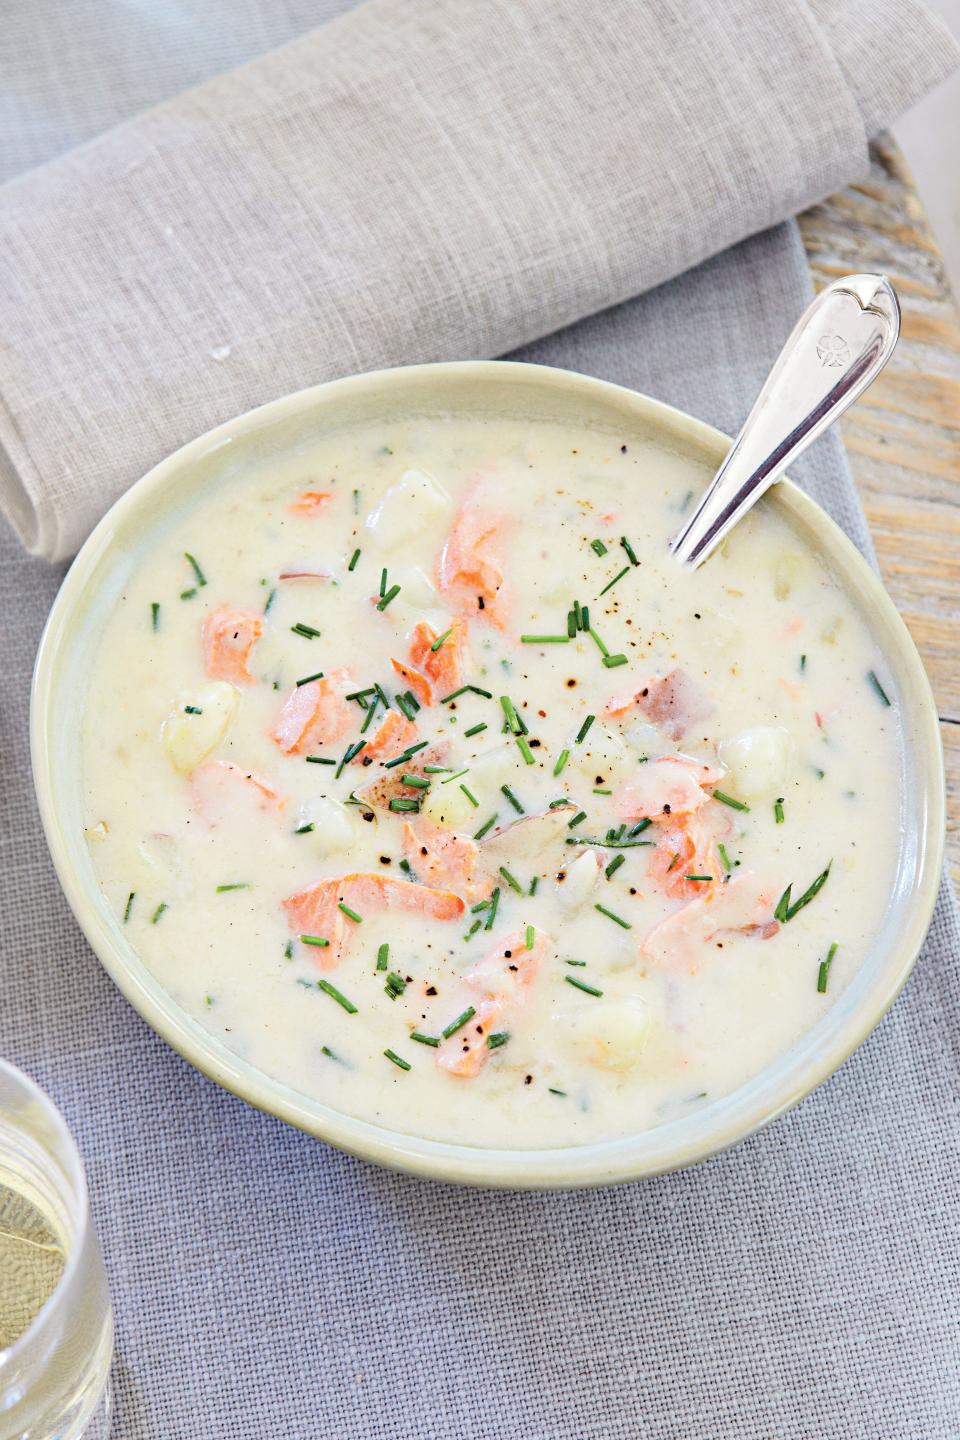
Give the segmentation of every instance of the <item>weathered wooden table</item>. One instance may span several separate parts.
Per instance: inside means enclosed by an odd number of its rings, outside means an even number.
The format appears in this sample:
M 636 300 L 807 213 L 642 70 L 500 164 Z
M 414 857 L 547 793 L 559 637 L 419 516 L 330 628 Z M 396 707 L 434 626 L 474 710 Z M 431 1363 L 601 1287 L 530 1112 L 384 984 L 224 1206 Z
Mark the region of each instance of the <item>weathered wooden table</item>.
M 901 340 L 887 369 L 841 423 L 850 462 L 868 518 L 886 586 L 912 634 L 930 677 L 938 708 L 946 762 L 948 799 L 948 865 L 960 887 L 960 315 L 910 173 L 897 147 L 886 138 L 872 146 L 871 177 L 802 215 L 800 222 L 809 262 L 818 288 L 846 272 L 881 271 L 889 275 L 900 296 L 903 313 Z

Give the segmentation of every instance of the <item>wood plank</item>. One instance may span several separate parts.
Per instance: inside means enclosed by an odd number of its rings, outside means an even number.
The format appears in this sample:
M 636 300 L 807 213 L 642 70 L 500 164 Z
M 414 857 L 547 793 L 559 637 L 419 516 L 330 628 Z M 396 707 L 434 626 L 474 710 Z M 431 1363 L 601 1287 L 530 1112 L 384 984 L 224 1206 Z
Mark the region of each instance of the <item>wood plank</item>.
M 844 441 L 872 532 L 884 581 L 914 638 L 928 671 L 940 714 L 947 774 L 948 860 L 956 885 L 960 886 L 960 317 L 936 244 L 903 157 L 888 137 L 872 145 L 870 177 L 800 216 L 801 230 L 815 284 L 820 288 L 846 272 L 880 270 L 890 275 L 903 305 L 902 339 L 886 371 L 842 422 Z

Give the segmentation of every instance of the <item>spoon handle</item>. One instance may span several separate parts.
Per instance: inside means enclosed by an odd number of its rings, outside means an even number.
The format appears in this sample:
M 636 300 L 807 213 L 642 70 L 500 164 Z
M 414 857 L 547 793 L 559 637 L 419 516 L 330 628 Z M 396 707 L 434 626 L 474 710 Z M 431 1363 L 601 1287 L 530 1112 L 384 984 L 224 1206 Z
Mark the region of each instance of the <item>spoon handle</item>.
M 678 560 L 695 568 L 707 557 L 742 516 L 783 473 L 789 464 L 860 396 L 884 367 L 896 344 L 900 326 L 900 309 L 895 291 L 885 275 L 857 274 L 834 281 L 813 301 L 798 322 L 770 372 L 745 423 L 691 518 L 670 545 Z

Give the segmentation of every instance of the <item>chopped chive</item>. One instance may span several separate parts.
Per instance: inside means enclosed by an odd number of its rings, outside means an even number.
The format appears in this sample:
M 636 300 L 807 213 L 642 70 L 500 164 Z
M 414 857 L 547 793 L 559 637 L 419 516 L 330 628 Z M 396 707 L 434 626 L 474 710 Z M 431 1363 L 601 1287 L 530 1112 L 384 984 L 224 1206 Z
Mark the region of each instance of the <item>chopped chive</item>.
M 548 1092 L 556 1096 L 563 1098 L 567 1098 L 567 1092 L 555 1087 L 548 1087 Z
M 792 882 L 786 888 L 780 898 L 774 911 L 774 919 L 782 923 L 787 922 L 792 888 Z
M 806 654 L 801 654 L 800 658 L 799 667 L 800 673 L 803 674 L 806 669 L 807 658 Z
M 368 696 L 376 693 L 377 687 L 373 685 L 362 690 L 348 693 L 343 697 L 347 700 L 355 700 L 363 704 Z
M 569 749 L 562 749 L 552 773 L 555 777 L 561 774 L 569 758 Z
M 579 825 L 583 820 L 587 818 L 587 812 L 580 809 L 568 823 L 568 828 L 572 829 Z
M 401 586 L 395 583 L 390 588 L 377 603 L 377 610 L 382 612 L 400 592 Z
M 838 943 L 834 942 L 830 946 L 828 953 L 824 961 L 820 962 L 817 981 L 817 989 L 818 993 L 826 993 L 831 965 L 838 949 Z
M 631 565 L 636 566 L 640 563 L 630 543 L 626 537 L 622 536 L 620 539 L 620 543 L 626 553 Z
M 185 557 L 192 569 L 198 586 L 202 587 L 207 584 L 207 580 L 200 566 L 194 556 L 188 552 L 184 552 Z
M 202 715 L 203 712 L 202 708 L 192 705 L 184 705 L 184 713 L 194 715 Z
M 469 929 L 463 937 L 465 941 L 470 940 L 475 933 L 481 928 L 482 921 L 479 917 L 471 925 Z
M 217 885 L 215 888 L 215 893 L 225 893 L 233 891 L 242 890 L 251 888 L 249 882 L 235 882 Z
M 398 693 L 396 696 L 396 702 L 397 707 L 408 721 L 412 722 L 416 713 L 411 706 L 407 697 L 403 694 Z
M 198 591 L 196 586 L 180 592 L 180 600 L 188 600 L 193 598 L 197 595 Z
M 284 950 L 284 955 L 287 960 L 292 960 L 293 956 L 293 940 L 288 940 L 285 945 Z
M 403 1071 L 410 1071 L 412 1068 L 411 1063 L 401 1057 L 392 1050 L 388 1048 L 382 1053 L 386 1058 Z
M 441 1034 L 444 1039 L 448 1039 L 466 1024 L 475 1015 L 476 1011 L 474 1007 L 470 1006 L 453 1021 L 442 1030 Z
M 582 632 L 590 632 L 591 626 L 590 628 L 589 607 L 584 605 L 581 609 L 581 625 L 580 627 Z
M 397 812 L 419 812 L 421 803 L 419 798 L 394 797 L 390 799 L 388 808 L 392 811 Z
M 486 722 L 480 722 L 464 732 L 464 738 L 471 738 L 488 728 Z
M 384 988 L 386 993 L 393 1001 L 406 990 L 406 982 L 402 976 L 397 972 L 393 971 L 388 973 Z
M 584 721 L 576 737 L 576 744 L 582 743 L 589 731 L 596 718 L 594 714 L 589 714 Z
M 598 903 L 593 907 L 599 912 L 612 920 L 624 929 L 632 929 L 632 923 L 625 920 L 615 913 Z
M 528 923 L 525 933 L 525 949 L 530 950 L 534 949 L 535 933 L 535 927 Z
M 575 611 L 571 609 L 568 613 L 567 620 L 567 634 L 569 639 L 575 639 L 578 630 L 577 621 L 577 616 Z
M 628 565 L 618 572 L 599 593 L 600 598 L 606 593 L 624 576 L 629 573 L 630 566 Z
M 729 873 L 733 867 L 724 843 L 722 842 L 717 842 L 717 850 L 725 869 Z
M 610 788 L 593 788 L 592 793 L 596 795 L 607 796 L 611 796 L 613 792 Z
M 779 797 L 775 800 L 774 807 L 775 823 L 780 824 L 784 823 L 785 814 L 783 797 Z
M 399 862 L 399 867 L 412 881 L 416 878 L 407 858 L 402 858 Z
M 430 743 L 425 740 L 408 747 L 402 754 L 391 760 L 384 762 L 384 768 L 392 768 L 398 765 L 407 763 L 413 755 L 426 747 Z
M 342 1065 L 346 1063 L 329 1047 L 324 1044 L 321 1048 L 321 1053 L 335 1062 Z
M 603 991 L 576 977 L 568 975 L 564 975 L 565 982 L 585 993 L 598 998 L 602 997 Z
M 686 881 L 697 882 L 711 882 L 714 877 L 710 875 L 698 874 L 687 874 L 683 877 Z
M 531 765 L 535 763 L 535 758 L 524 735 L 518 735 L 515 737 L 517 746 L 521 753 L 526 764 Z
M 531 881 L 528 893 L 531 897 L 535 895 L 539 884 L 539 876 L 534 875 Z
M 154 632 L 158 631 L 159 627 L 160 606 L 160 602 L 151 602 L 151 627 Z
M 495 824 L 498 818 L 496 812 L 483 824 L 477 832 L 475 832 L 472 838 L 477 841 L 482 840 Z
M 167 902 L 161 902 L 157 907 L 151 918 L 151 924 L 156 925 L 165 911 L 169 908 Z
M 507 721 L 513 734 L 519 736 L 527 733 L 527 727 L 517 712 L 513 703 L 509 696 L 503 695 L 500 699 L 500 703 Z
M 131 914 L 136 892 L 130 892 L 128 896 L 123 915 L 123 923 L 126 924 L 129 920 Z
M 432 643 L 430 647 L 431 652 L 435 652 L 439 651 L 443 644 L 449 637 L 453 629 L 452 625 Z
M 426 789 L 430 787 L 431 781 L 425 777 L 411 774 L 405 774 L 401 776 L 401 783 L 415 788 Z
M 341 900 L 338 904 L 338 909 L 350 919 L 356 923 L 362 923 L 363 917 Z
M 818 767 L 814 767 L 814 772 L 816 775 L 818 780 L 824 780 L 826 772 L 822 769 Z
M 319 948 L 328 948 L 330 941 L 326 938 L 308 934 L 302 934 L 298 937 L 303 944 Z
M 388 967 L 389 951 L 389 942 L 384 942 L 378 947 L 376 967 L 377 971 L 386 971 Z
M 273 587 L 270 591 L 265 602 L 263 611 L 264 615 L 267 615 L 272 607 L 277 594 L 277 589 Z
M 498 910 L 500 895 L 500 887 L 496 887 L 492 893 L 490 899 L 490 906 L 484 927 L 485 931 L 491 930 Z
M 615 856 L 611 862 L 606 867 L 604 872 L 607 879 L 610 880 L 619 867 L 625 862 L 625 858 L 622 853 Z
M 586 961 L 578 959 L 567 959 L 564 964 L 573 967 L 586 967 L 587 963 Z
M 548 808 L 550 811 L 563 807 L 572 806 L 572 802 L 565 796 L 563 796 L 550 802 Z
M 315 822 L 308 822 L 296 828 L 293 833 L 298 835 L 313 832 L 315 829 Z
M 290 627 L 292 632 L 306 638 L 314 639 L 320 636 L 321 632 L 317 629 L 301 622 L 298 622 Z
M 387 569 L 385 566 L 381 571 L 379 586 L 379 594 L 382 599 L 387 587 Z
M 424 770 L 425 774 L 449 774 L 451 767 L 429 765 L 425 765 Z
M 377 711 L 379 701 L 377 696 L 373 701 L 369 704 L 365 718 L 359 734 L 364 735 L 372 723 Z
M 465 784 L 461 783 L 459 787 L 469 801 L 475 808 L 479 808 L 479 802 L 473 794 Z
M 605 668 L 615 668 L 628 663 L 628 658 L 625 654 L 619 653 L 620 654 L 608 655 L 603 656 L 602 663 Z
M 641 820 L 630 829 L 627 833 L 629 838 L 634 838 L 651 826 L 652 820 L 648 817 Z
M 505 784 L 500 786 L 502 792 L 516 811 L 521 815 L 526 813 L 524 807 L 515 795 L 509 785 Z
M 471 913 L 476 914 L 488 909 L 490 905 L 490 900 L 488 899 L 479 902 L 471 906 Z
M 353 760 L 366 745 L 366 741 L 361 739 L 350 745 L 344 753 L 339 762 L 335 774 L 335 778 L 339 778 L 345 766 Z
M 353 572 L 361 554 L 360 548 L 357 548 L 353 553 L 348 564 L 348 571 Z
M 498 872 L 516 893 L 523 895 L 522 887 L 513 875 L 505 866 L 500 866 Z
M 591 628 L 588 633 L 600 650 L 603 657 L 607 658 L 610 652 L 598 634 Z
M 494 1032 L 487 1037 L 487 1048 L 494 1049 L 500 1048 L 507 1043 L 510 1037 L 508 1032 Z
M 306 763 L 329 765 L 336 765 L 337 761 L 333 758 L 317 756 L 305 756 Z
M 584 627 L 582 621 L 582 613 L 580 604 L 578 600 L 574 600 L 573 605 L 573 613 L 575 617 L 577 631 L 581 631 Z
M 454 782 L 469 772 L 469 767 L 466 767 L 458 771 L 448 774 L 446 778 L 440 782 L 443 785 Z
M 353 510 L 354 515 L 359 514 L 360 502 L 360 490 L 355 488 L 352 492 Z
M 420 701 L 417 698 L 412 691 L 409 690 L 404 693 L 403 697 L 415 713 L 419 711 L 421 707 Z
M 891 702 L 879 679 L 873 670 L 869 670 L 867 677 L 878 697 L 885 706 L 889 707 Z
M 314 672 L 314 673 L 296 680 L 295 687 L 298 688 L 324 677 L 324 672 Z
M 410 1033 L 409 1038 L 412 1041 L 436 1048 L 440 1043 L 440 1038 L 435 1036 L 426 1035 L 416 1031 Z
M 530 644 L 543 644 L 568 643 L 571 637 L 567 634 L 537 635 L 521 634 L 520 638 L 521 643 Z
M 797 901 L 788 905 L 784 918 L 789 921 L 816 896 L 826 883 L 832 866 L 832 860 Z
M 599 539 L 591 540 L 591 547 L 598 556 L 604 556 L 607 552 L 607 548 L 603 541 Z
M 715 789 L 712 793 L 715 799 L 735 810 L 743 812 L 749 812 L 750 808 L 748 804 L 728 795 L 724 792 Z

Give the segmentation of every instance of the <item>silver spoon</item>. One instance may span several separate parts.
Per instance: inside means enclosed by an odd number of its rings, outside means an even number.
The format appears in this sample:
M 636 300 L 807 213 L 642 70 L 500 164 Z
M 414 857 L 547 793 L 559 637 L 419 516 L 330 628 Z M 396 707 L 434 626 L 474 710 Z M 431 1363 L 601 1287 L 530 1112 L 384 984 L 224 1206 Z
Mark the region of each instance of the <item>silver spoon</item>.
M 670 544 L 677 559 L 694 569 L 702 563 L 754 503 L 781 477 L 786 468 L 864 392 L 888 362 L 899 337 L 900 309 L 895 290 L 885 275 L 855 274 L 832 282 L 811 304 L 796 325 L 769 374 L 741 430 L 689 521 Z

